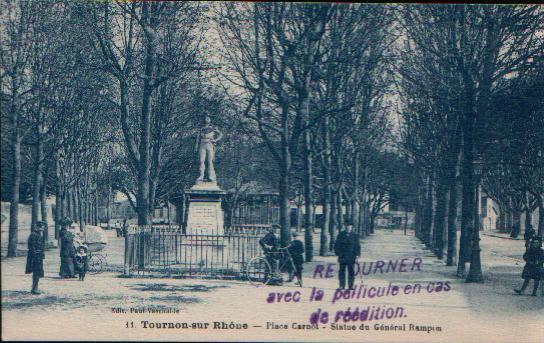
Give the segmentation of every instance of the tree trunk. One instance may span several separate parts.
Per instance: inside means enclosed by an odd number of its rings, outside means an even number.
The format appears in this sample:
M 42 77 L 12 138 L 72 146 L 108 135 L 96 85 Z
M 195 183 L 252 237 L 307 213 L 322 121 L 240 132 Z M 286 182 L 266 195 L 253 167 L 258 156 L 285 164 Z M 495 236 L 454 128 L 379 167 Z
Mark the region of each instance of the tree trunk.
M 154 178 L 150 177 L 149 196 L 149 214 L 150 218 L 153 218 L 154 216 L 155 205 L 156 199 L 156 192 L 157 182 Z
M 441 178 L 438 185 L 436 195 L 436 210 L 434 224 L 434 238 L 435 252 L 439 260 L 443 258 L 444 243 L 444 239 L 443 235 L 445 227 L 446 216 L 447 194 L 447 188 L 446 180 Z
M 513 225 L 512 230 L 510 235 L 512 238 L 516 238 L 518 237 L 520 233 L 521 219 L 521 210 L 517 208 L 513 210 Z
M 97 195 L 93 194 L 92 203 L 91 202 L 92 210 L 92 225 L 97 225 L 97 201 L 96 196 Z
M 41 217 L 42 219 L 46 224 L 45 228 L 43 232 L 44 239 L 44 243 L 45 247 L 47 247 L 49 242 L 49 225 L 47 216 L 46 189 L 46 184 L 47 178 L 45 174 L 42 180 L 42 184 L 40 192 Z
M 352 210 L 351 211 L 351 216 L 350 218 L 352 222 L 355 231 L 361 238 L 361 234 L 359 224 L 359 207 L 360 201 L 359 197 L 360 169 L 360 160 L 358 151 L 356 151 L 354 155 L 354 165 L 353 182 L 354 192 L 352 201 L 351 206 Z
M 526 232 L 528 228 L 532 226 L 532 211 L 529 202 L 527 202 L 525 213 L 525 223 L 524 228 L 525 226 L 524 232 Z
M 321 230 L 320 235 L 320 256 L 325 256 L 328 250 L 328 232 L 330 224 L 331 206 L 330 202 L 331 198 L 330 193 L 330 186 L 325 184 L 324 188 L 324 192 L 322 204 L 323 218 Z
M 138 177 L 137 206 L 138 225 L 147 225 L 150 223 L 149 208 L 149 197 L 148 199 L 149 191 L 149 176 L 147 171 L 148 167 L 141 165 Z
M 72 192 L 71 188 L 67 187 L 65 190 L 64 195 L 65 193 L 65 207 L 66 205 L 65 215 L 73 220 L 75 218 L 72 214 Z
M 499 232 L 503 232 L 505 224 L 505 215 L 503 207 L 499 202 L 498 205 L 498 209 L 499 211 L 497 220 L 496 224 L 496 228 L 498 231 Z
M 539 203 L 538 202 L 539 215 L 538 234 L 541 237 L 543 237 L 544 233 L 544 202 L 541 196 Z
M 112 192 L 111 185 L 108 185 L 107 197 L 106 202 L 106 218 L 107 228 L 109 229 L 110 222 L 111 216 L 111 202 Z M 177 214 L 177 211 L 176 212 Z
M 305 213 L 305 261 L 308 262 L 312 261 L 313 257 L 313 229 L 314 225 L 313 220 L 313 167 L 313 160 L 311 142 L 311 133 L 309 129 L 305 133 L 305 137 L 304 152 L 305 156 L 304 161 L 304 191 Z M 306 111 L 308 112 L 309 101 L 307 98 Z
M 510 209 L 506 211 L 505 216 L 505 233 L 511 233 L 513 229 L 513 213 Z
M 78 208 L 78 218 L 80 230 L 80 232 L 84 232 L 84 214 L 82 194 L 81 188 L 77 184 L 75 193 L 76 193 Z
M 324 186 L 323 190 L 324 194 L 323 201 L 323 226 L 321 232 L 320 256 L 324 256 L 327 249 L 332 252 L 334 244 L 334 230 L 332 227 L 332 216 L 334 216 L 332 209 L 331 170 L 331 153 L 330 130 L 329 116 L 325 116 L 323 119 L 322 131 L 324 143 L 324 157 L 325 161 L 323 168 Z
M 85 224 L 89 223 L 89 202 L 86 196 L 84 196 L 83 203 L 83 219 Z
M 79 207 L 77 193 L 77 187 L 75 184 L 74 186 L 71 193 L 72 195 L 72 214 L 71 219 L 72 217 L 74 221 L 79 221 Z
M 7 257 L 15 257 L 18 243 L 18 211 L 21 175 L 21 140 L 19 136 L 18 128 L 16 125 L 13 129 L 12 142 L 12 150 L 13 168 L 11 180 L 12 184 L 11 193 L 11 198 L 9 218 L 9 233 Z M 17 120 L 18 115 L 16 112 L 11 114 Z
M 302 227 L 302 219 L 303 215 L 302 210 L 302 205 L 299 201 L 297 204 L 297 208 L 296 225 L 296 231 L 299 233 Z
M 408 210 L 405 206 L 404 211 L 404 216 L 405 214 L 404 221 L 404 235 L 407 235 L 408 218 Z
M 342 192 L 340 188 L 336 193 L 336 202 L 337 214 L 338 232 L 340 232 L 344 226 L 344 215 L 342 199 Z
M 290 211 L 289 188 L 289 176 L 285 170 L 283 170 L 280 176 L 280 183 L 279 187 L 280 199 L 280 224 L 281 228 L 280 235 L 280 240 L 282 245 L 285 246 L 290 242 Z
M 31 228 L 34 228 L 36 224 L 40 219 L 40 194 L 42 179 L 42 171 L 43 149 L 43 144 L 40 129 L 38 125 L 36 128 L 36 137 L 37 141 L 35 147 L 34 173 L 33 184 L 32 216 L 31 219 Z
M 416 238 L 421 239 L 420 236 L 420 219 L 421 215 L 419 214 L 420 212 L 420 207 L 419 203 L 416 203 L 415 208 L 414 227 L 414 234 Z
M 363 192 L 361 202 L 361 228 L 362 234 L 361 238 L 364 238 L 368 236 L 369 232 L 369 207 L 368 196 L 366 188 L 366 185 L 363 185 Z
M 359 232 L 360 238 L 364 238 L 366 237 L 365 220 L 365 206 L 364 195 L 363 195 L 359 204 L 359 210 L 358 214 L 359 218 Z
M 138 184 L 137 199 L 138 221 L 138 225 L 148 225 L 150 221 L 149 211 L 153 204 L 150 204 L 151 148 L 151 118 L 150 109 L 153 90 L 151 82 L 154 75 L 155 57 L 155 38 L 153 33 L 149 34 L 154 28 L 144 27 L 145 39 L 145 46 L 144 75 L 142 94 L 142 101 L 140 117 L 139 138 L 139 161 L 137 170 L 138 174 L 137 180 Z M 147 22 L 150 16 L 147 2 L 142 4 L 142 21 Z M 143 247 L 140 251 L 140 259 L 143 263 Z
M 463 157 L 462 164 L 462 186 L 461 232 L 457 275 L 462 276 L 465 272 L 466 267 L 465 264 L 470 261 L 471 251 L 471 242 L 472 232 L 474 229 L 474 202 L 475 198 L 473 172 L 472 129 L 467 129 L 468 131 L 464 133 Z
M 456 251 L 457 229 L 456 225 L 457 207 L 457 184 L 454 180 L 450 186 L 449 193 L 448 225 L 447 230 L 448 234 L 447 241 L 447 257 L 446 266 L 453 266 L 455 262 L 456 256 Z
M 429 176 L 427 184 L 427 194 L 425 198 L 424 211 L 423 225 L 422 230 L 423 241 L 429 249 L 431 245 L 431 229 L 432 225 L 433 203 L 433 190 L 431 178 Z
M 330 217 L 329 234 L 330 238 L 329 251 L 334 251 L 334 247 L 336 235 L 337 219 L 337 204 L 335 191 L 331 192 L 331 204 Z
M 63 214 L 65 203 L 64 205 L 65 200 L 65 196 L 61 189 L 58 186 L 56 196 L 55 217 L 55 239 L 57 240 L 59 239 L 60 227 L 60 223 L 64 216 L 64 212 Z
M 60 226 L 60 222 L 63 218 L 64 214 L 65 200 L 65 194 L 63 191 L 61 176 L 60 154 L 56 154 L 55 164 L 56 186 L 56 192 L 55 196 L 56 200 L 55 213 L 55 239 L 58 240 L 59 238 Z

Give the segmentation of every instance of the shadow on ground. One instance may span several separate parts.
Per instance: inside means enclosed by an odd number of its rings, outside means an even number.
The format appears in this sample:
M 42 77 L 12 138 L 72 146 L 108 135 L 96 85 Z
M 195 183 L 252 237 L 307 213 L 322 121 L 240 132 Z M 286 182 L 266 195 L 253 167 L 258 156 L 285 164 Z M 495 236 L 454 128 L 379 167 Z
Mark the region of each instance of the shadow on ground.
M 214 289 L 221 288 L 226 288 L 228 287 L 223 285 L 217 286 L 218 285 L 209 286 L 200 284 L 192 285 L 185 285 L 181 286 L 177 285 L 171 285 L 163 283 L 153 283 L 149 284 L 138 284 L 128 287 L 134 290 L 142 291 L 146 292 L 151 291 L 182 292 L 207 292 Z
M 2 291 L 2 306 L 3 310 L 21 310 L 25 311 L 39 309 L 48 310 L 57 309 L 62 311 L 66 311 L 84 306 L 89 307 L 114 307 L 123 304 L 127 306 L 147 304 L 151 304 L 156 307 L 178 306 L 184 304 L 191 304 L 200 302 L 201 298 L 184 296 L 183 293 L 192 292 L 207 292 L 217 288 L 224 288 L 228 286 L 185 285 L 181 286 L 159 283 L 154 283 L 152 284 L 140 284 L 126 287 L 133 291 L 140 291 L 139 295 L 133 293 L 127 298 L 127 294 L 111 295 L 98 295 L 95 293 L 86 293 L 75 296 L 65 296 L 44 294 L 38 295 L 31 294 L 30 291 Z

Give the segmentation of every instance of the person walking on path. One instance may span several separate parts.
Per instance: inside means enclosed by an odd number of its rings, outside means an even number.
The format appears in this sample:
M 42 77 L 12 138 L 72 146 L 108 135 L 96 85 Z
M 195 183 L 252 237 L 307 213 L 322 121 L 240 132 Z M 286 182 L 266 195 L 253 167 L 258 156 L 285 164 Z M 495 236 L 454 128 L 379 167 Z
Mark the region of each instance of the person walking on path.
M 350 290 L 354 289 L 354 267 L 356 260 L 360 255 L 361 251 L 359 237 L 352 231 L 353 227 L 351 223 L 346 223 L 345 227 L 340 233 L 337 238 L 334 249 L 336 256 L 338 256 L 339 268 L 339 288 L 344 290 L 346 282 L 346 268 L 348 273 L 348 286 Z
M 533 229 L 532 225 L 528 225 L 528 226 L 525 231 L 524 236 L 525 243 L 525 247 L 528 248 L 531 241 L 536 235 L 536 231 Z
M 75 256 L 74 237 L 73 233 L 69 232 L 66 228 L 71 224 L 71 220 L 65 219 L 59 235 L 60 240 L 61 244 L 60 252 L 61 264 L 59 274 L 61 278 L 75 278 L 74 261 Z
M 514 291 L 521 296 L 529 284 L 531 278 L 534 280 L 534 284 L 533 289 L 532 296 L 536 296 L 540 281 L 544 272 L 543 270 L 544 256 L 544 251 L 542 248 L 542 237 L 536 237 L 532 239 L 532 240 L 528 248 L 523 256 L 523 258 L 526 262 L 521 276 L 524 280 L 523 284 L 521 289 L 515 289 Z
M 293 240 L 289 245 L 288 250 L 292 258 L 295 270 L 290 272 L 289 282 L 293 280 L 293 274 L 297 277 L 297 285 L 302 286 L 302 274 L 304 259 L 303 254 L 304 256 L 304 246 L 302 242 L 298 238 L 298 232 L 292 232 Z
M 119 225 L 119 223 L 114 224 L 117 226 L 115 227 L 116 233 L 116 237 L 122 237 L 122 233 L 123 227 L 122 225 Z
M 127 219 L 126 217 L 123 221 L 123 224 L 121 230 L 121 237 L 125 237 L 127 233 L 129 225 L 127 221 Z
M 40 278 L 44 277 L 43 259 L 45 259 L 43 230 L 45 229 L 46 223 L 42 221 L 38 221 L 32 230 L 28 240 L 28 248 L 25 272 L 27 274 L 32 274 L 32 283 L 31 294 L 41 294 L 38 288 L 39 280 Z

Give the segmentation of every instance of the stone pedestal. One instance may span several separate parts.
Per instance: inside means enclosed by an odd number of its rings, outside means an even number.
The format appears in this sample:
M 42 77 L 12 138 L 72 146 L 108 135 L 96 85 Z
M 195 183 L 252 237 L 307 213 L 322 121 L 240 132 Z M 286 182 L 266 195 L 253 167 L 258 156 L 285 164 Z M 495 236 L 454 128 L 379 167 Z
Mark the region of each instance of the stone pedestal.
M 221 204 L 226 192 L 220 189 L 216 183 L 208 182 L 197 183 L 197 184 L 185 192 L 188 196 L 188 214 L 186 235 L 224 235 L 224 215 Z

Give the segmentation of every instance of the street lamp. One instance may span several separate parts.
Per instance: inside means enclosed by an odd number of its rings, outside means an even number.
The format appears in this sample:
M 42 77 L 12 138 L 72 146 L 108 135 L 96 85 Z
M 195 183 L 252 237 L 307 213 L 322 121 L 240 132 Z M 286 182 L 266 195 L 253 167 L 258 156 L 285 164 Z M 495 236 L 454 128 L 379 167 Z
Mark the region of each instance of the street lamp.
M 467 275 L 466 282 L 476 282 L 480 283 L 483 282 L 483 277 L 482 273 L 480 251 L 481 253 L 479 231 L 480 227 L 479 222 L 479 196 L 480 198 L 479 190 L 480 180 L 482 175 L 483 165 L 482 160 L 478 157 L 473 160 L 473 168 L 475 180 L 474 186 L 475 190 L 475 212 L 473 222 L 473 236 L 471 260 L 469 274 Z

